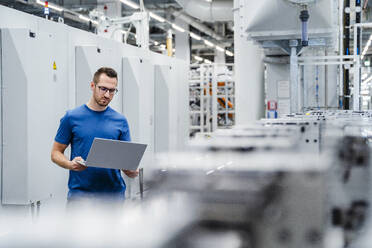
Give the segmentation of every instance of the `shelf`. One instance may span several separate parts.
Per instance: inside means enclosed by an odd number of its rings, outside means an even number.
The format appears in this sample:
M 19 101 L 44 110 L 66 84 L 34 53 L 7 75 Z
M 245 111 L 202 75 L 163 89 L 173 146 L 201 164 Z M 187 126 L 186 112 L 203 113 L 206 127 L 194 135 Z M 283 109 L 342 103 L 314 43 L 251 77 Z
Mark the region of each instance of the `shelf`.
M 221 108 L 220 102 L 223 97 L 230 105 L 230 101 L 235 106 L 236 93 L 235 88 L 235 75 L 232 71 L 220 74 L 219 76 L 219 67 L 213 64 L 208 66 L 202 65 L 191 65 L 189 75 L 189 100 L 190 104 L 189 117 L 192 121 L 189 125 L 189 133 L 202 132 L 207 132 L 211 131 L 212 127 L 211 123 L 201 124 L 205 121 L 201 119 L 195 122 L 200 117 L 209 118 L 210 121 L 217 117 L 219 119 L 232 119 L 233 123 L 228 122 L 224 124 L 217 123 L 219 129 L 222 128 L 230 128 L 235 121 L 235 108 Z M 202 108 L 198 110 L 196 103 L 200 101 Z M 233 68 L 233 66 L 222 65 L 226 68 Z M 210 95 L 211 90 L 213 90 L 213 95 Z M 228 114 L 230 118 L 226 118 Z M 215 108 L 217 103 L 217 110 Z M 199 68 L 201 70 L 195 70 Z
M 220 114 L 224 114 L 228 113 L 226 114 L 235 113 L 235 110 L 229 110 L 227 111 L 223 110 L 219 110 L 218 113 Z
M 226 95 L 224 94 L 219 94 L 216 96 L 221 97 L 226 97 Z M 228 98 L 235 98 L 235 96 L 233 95 L 227 95 Z

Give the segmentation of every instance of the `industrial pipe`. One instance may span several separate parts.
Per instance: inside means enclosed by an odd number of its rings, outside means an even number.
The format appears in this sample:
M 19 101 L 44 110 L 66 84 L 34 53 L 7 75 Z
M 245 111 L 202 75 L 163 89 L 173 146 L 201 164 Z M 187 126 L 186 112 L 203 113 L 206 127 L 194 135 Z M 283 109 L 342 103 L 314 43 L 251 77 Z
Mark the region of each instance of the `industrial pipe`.
M 345 5 L 343 10 L 344 12 L 344 25 L 345 29 L 344 32 L 345 36 L 344 41 L 344 54 L 349 55 L 350 55 L 350 0 L 345 0 Z M 349 89 L 350 80 L 349 69 L 344 68 L 344 88 L 343 92 L 344 92 L 343 106 L 345 110 L 351 109 L 350 108 L 350 87 Z
M 300 14 L 300 19 L 302 23 L 302 46 L 306 47 L 307 45 L 308 47 L 308 21 L 310 16 L 308 11 L 306 7 L 302 10 Z
M 224 40 L 224 37 L 216 33 L 216 32 L 205 25 L 199 22 L 193 17 L 183 12 L 179 11 L 178 11 L 174 8 L 169 8 L 173 16 L 182 20 L 200 31 L 208 35 L 217 40 Z
M 173 48 L 172 39 L 173 41 L 172 31 L 170 28 L 167 32 L 166 47 L 167 51 L 167 55 L 170 57 L 174 56 L 173 55 Z
M 208 2 L 204 0 L 175 0 L 179 3 L 186 13 L 202 21 L 208 22 L 223 21 L 233 21 L 233 2 L 235 1 L 229 0 L 216 0 Z

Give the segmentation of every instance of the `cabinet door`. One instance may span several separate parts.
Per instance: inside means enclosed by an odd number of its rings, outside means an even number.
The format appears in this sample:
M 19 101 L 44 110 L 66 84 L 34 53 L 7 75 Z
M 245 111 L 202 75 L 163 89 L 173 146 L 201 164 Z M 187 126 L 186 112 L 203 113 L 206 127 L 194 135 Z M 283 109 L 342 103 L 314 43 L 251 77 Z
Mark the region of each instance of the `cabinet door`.
M 67 108 L 68 104 L 67 63 L 67 39 L 62 30 L 56 30 L 50 33 L 44 32 L 31 33 L 26 29 L 1 29 L 2 90 L 2 111 L 1 115 L 3 135 L 2 140 L 3 144 L 2 163 L 2 204 L 27 204 L 50 197 L 54 192 L 60 188 L 62 183 L 66 184 L 66 173 L 50 162 L 50 152 L 54 137 L 61 117 Z

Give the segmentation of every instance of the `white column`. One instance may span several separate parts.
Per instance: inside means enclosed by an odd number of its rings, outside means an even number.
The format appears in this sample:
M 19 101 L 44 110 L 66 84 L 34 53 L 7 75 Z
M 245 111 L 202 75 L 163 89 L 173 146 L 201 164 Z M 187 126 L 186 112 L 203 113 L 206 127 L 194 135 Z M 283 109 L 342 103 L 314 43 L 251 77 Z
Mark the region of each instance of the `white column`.
M 234 11 L 234 36 L 235 52 L 234 50 L 235 58 L 235 79 L 236 113 L 236 125 L 246 124 L 264 117 L 264 109 L 265 105 L 264 100 L 264 74 L 263 53 L 261 49 L 251 41 L 247 41 L 245 34 L 244 36 L 245 31 L 243 23 L 244 17 L 244 13 L 238 10 Z M 242 1 L 238 0 L 234 0 L 234 9 L 239 8 Z
M 187 32 L 182 33 L 176 30 L 174 30 L 175 34 L 175 49 L 176 49 L 175 53 L 175 57 L 184 60 L 189 64 L 190 64 L 190 51 L 189 36 Z M 183 29 L 188 30 L 188 25 L 183 21 L 177 18 L 176 17 L 175 24 L 177 25 L 183 28 Z
M 299 111 L 298 106 L 298 63 L 297 50 L 296 46 L 291 48 L 290 65 L 290 111 L 291 113 L 295 113 Z

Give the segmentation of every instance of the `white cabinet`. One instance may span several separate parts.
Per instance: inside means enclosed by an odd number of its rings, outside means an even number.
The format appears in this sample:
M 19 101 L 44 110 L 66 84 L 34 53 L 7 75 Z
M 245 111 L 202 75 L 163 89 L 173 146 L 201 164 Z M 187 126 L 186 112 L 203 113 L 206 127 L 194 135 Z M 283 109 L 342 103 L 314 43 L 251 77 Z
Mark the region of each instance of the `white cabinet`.
M 67 61 L 67 39 L 58 28 L 52 33 L 42 32 L 32 33 L 27 29 L 1 29 L 1 67 L 2 75 L 1 79 L 2 91 L 1 125 L 2 129 L 2 204 L 15 204 L 22 205 L 45 199 L 65 185 L 67 179 L 60 174 L 67 176 L 67 172 L 59 168 L 50 161 L 50 153 L 52 145 L 60 120 L 68 106 Z

